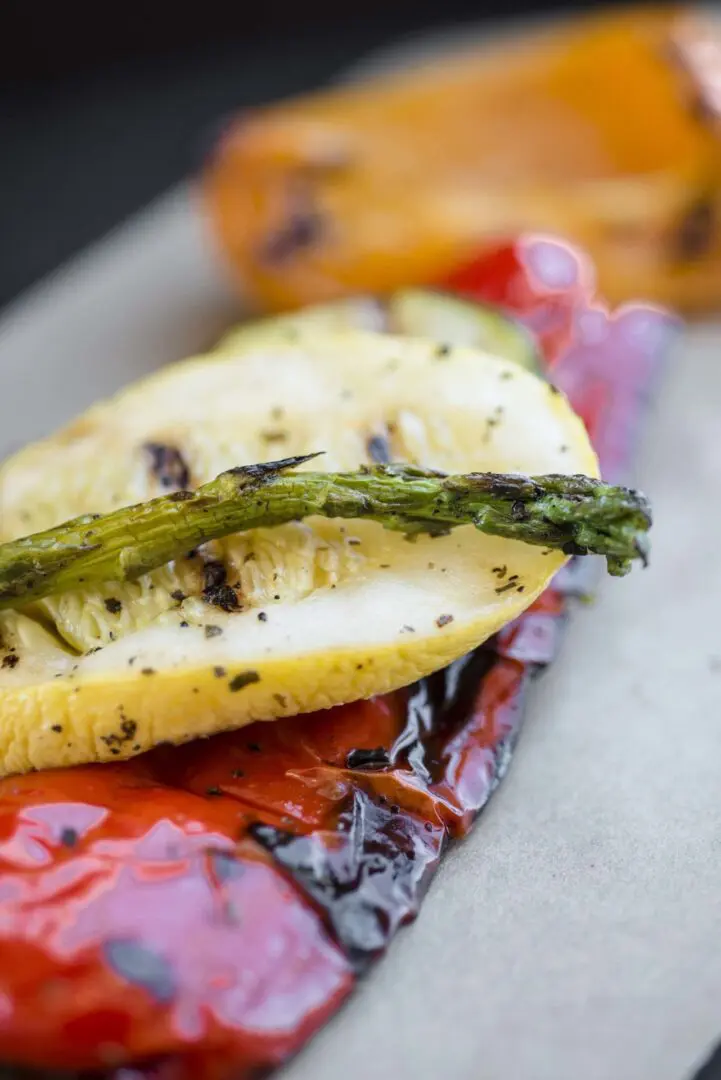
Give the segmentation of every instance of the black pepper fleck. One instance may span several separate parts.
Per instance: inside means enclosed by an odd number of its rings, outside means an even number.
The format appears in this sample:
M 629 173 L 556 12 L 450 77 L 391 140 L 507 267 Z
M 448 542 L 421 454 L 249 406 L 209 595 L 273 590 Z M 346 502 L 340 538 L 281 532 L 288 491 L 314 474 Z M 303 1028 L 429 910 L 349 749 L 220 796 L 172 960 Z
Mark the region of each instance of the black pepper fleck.
M 62 733 L 63 727 L 62 729 L 62 725 L 58 724 L 55 724 L 51 726 L 51 730 L 56 733 Z
M 442 614 L 436 619 L 436 623 L 437 627 L 441 628 L 447 625 L 454 620 L 454 616 L 450 614 Z
M 216 625 L 206 625 L 204 632 L 206 639 L 209 639 L 220 636 L 223 633 L 222 628 Z
M 262 611 L 258 613 L 257 617 L 258 621 L 265 622 L 266 622 L 268 617 L 266 612 Z
M 107 611 L 111 614 L 118 615 L 122 610 L 122 604 L 120 600 L 113 597 L 104 599 L 104 605 Z
M 241 690 L 247 686 L 260 682 L 260 677 L 256 671 L 249 670 L 236 675 L 229 681 L 229 688 L 231 692 L 236 692 Z
M 78 833 L 73 827 L 65 827 L 61 830 L 60 837 L 60 843 L 64 846 L 70 848 L 74 847 L 78 840 Z
M 1 667 L 4 669 L 13 669 L 18 665 L 20 658 L 15 653 L 9 653 L 3 657 Z

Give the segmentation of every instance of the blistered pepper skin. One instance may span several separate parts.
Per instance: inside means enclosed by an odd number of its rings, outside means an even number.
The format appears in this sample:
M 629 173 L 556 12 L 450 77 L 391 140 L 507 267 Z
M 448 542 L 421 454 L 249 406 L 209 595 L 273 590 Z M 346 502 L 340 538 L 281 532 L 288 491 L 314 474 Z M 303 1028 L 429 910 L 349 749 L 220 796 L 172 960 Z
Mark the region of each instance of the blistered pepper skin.
M 262 309 L 284 309 L 360 292 L 381 292 L 435 281 L 459 263 L 529 229 L 551 231 L 582 245 L 595 261 L 603 294 L 615 304 L 641 297 L 690 312 L 718 308 L 721 297 L 721 38 L 714 23 L 697 20 L 687 7 L 645 7 L 591 15 L 488 49 L 453 54 L 413 71 L 245 113 L 228 127 L 209 162 L 203 182 L 204 200 L 221 248 L 244 293 Z
M 402 692 L 318 713 L 251 727 L 177 748 L 164 746 L 126 763 L 44 772 L 0 781 L 0 1061 L 9 1064 L 2 1080 L 91 1073 L 121 1080 L 248 1080 L 286 1060 L 337 1010 L 369 963 L 383 952 L 398 927 L 414 917 L 445 846 L 468 831 L 505 773 L 522 723 L 529 680 L 555 656 L 573 592 L 589 586 L 579 575 L 582 559 L 502 634 L 450 668 Z M 537 334 L 550 374 L 581 408 L 609 479 L 623 480 L 646 393 L 660 365 L 673 321 L 656 308 L 635 305 L 612 314 L 595 295 L 592 266 L 575 248 L 542 237 L 527 237 L 469 263 L 441 284 L 515 313 Z

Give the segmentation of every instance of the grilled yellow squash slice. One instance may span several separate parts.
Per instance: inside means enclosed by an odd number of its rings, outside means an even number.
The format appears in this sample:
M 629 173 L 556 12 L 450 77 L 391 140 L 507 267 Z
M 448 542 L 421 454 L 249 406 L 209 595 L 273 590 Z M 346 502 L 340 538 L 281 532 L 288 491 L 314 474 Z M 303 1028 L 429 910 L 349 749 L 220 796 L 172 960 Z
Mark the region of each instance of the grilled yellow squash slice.
M 561 554 L 481 534 L 469 526 L 442 537 L 409 540 L 372 522 L 311 519 L 271 529 L 259 529 L 220 540 L 134 582 L 57 595 L 0 615 L 0 773 L 130 757 L 162 741 L 180 742 L 259 720 L 316 710 L 400 687 L 446 664 L 489 637 L 533 601 L 565 559 Z M 324 330 L 284 340 L 278 334 L 237 340 L 236 347 L 169 367 L 96 406 L 58 434 L 23 450 L 0 467 L 0 541 L 35 532 L 84 512 L 104 512 L 177 488 L 194 487 L 233 466 L 322 450 L 321 468 L 344 471 L 375 460 L 410 462 L 451 472 L 597 473 L 597 463 L 583 426 L 561 394 L 516 363 L 474 349 L 361 330 Z

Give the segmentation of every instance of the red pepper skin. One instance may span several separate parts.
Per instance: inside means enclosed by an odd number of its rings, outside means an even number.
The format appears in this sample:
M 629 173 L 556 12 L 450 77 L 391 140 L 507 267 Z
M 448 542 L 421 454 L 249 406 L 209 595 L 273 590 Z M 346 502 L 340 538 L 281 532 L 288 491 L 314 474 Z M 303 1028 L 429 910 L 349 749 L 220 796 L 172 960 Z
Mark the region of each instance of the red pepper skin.
M 144 1080 L 241 1080 L 280 1063 L 297 1050 L 345 1000 L 361 971 L 384 950 L 397 927 L 414 916 L 447 841 L 466 833 L 505 773 L 523 719 L 525 691 L 534 673 L 554 659 L 566 619 L 569 595 L 587 586 L 577 573 L 581 560 L 501 634 L 452 667 L 398 694 L 264 725 L 175 748 L 161 747 L 131 762 L 42 773 L 0 781 L 0 1060 L 42 1070 L 91 1070 Z M 674 321 L 656 308 L 633 304 L 611 314 L 594 295 L 593 270 L 585 256 L 560 241 L 530 236 L 483 256 L 441 284 L 514 313 L 535 333 L 550 374 L 584 416 L 608 478 L 624 478 L 646 396 L 659 368 Z

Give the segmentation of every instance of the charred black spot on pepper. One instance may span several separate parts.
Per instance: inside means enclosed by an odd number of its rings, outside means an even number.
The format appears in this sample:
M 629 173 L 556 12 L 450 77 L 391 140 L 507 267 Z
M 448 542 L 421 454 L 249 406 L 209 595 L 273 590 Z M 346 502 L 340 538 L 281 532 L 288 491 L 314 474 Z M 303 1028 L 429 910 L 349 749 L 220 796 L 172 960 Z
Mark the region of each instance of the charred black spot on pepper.
M 147 442 L 143 448 L 150 461 L 150 470 L 162 487 L 169 489 L 186 489 L 190 482 L 190 470 L 179 449 L 171 445 L 154 442 Z
M 229 682 L 229 688 L 231 692 L 237 692 L 250 685 L 260 682 L 260 677 L 257 671 L 249 670 L 236 674 Z
M 115 615 L 119 614 L 122 610 L 123 605 L 119 599 L 112 597 L 104 599 L 104 606 L 109 613 Z
M 357 970 L 363 970 L 371 959 L 382 951 L 397 928 L 414 914 L 439 855 L 440 843 L 426 836 L 421 823 L 408 814 L 391 813 L 380 797 L 375 800 L 356 786 L 337 822 L 337 836 L 332 844 L 319 843 L 315 836 L 302 836 L 268 825 L 255 823 L 250 826 L 250 834 L 274 859 L 324 913 L 329 927 Z
M 1 666 L 4 669 L 14 669 L 18 665 L 20 658 L 16 653 L 8 653 L 3 658 Z
M 674 252 L 676 257 L 685 260 L 691 260 L 703 257 L 708 253 L 713 243 L 717 225 L 715 205 L 710 197 L 705 197 L 700 199 L 691 206 L 682 219 L 681 223 L 676 232 L 674 240 Z
M 104 942 L 102 949 L 106 960 L 115 973 L 128 982 L 147 991 L 161 1004 L 168 1004 L 176 994 L 176 981 L 172 967 L 166 959 L 141 942 L 125 938 Z
M 261 753 L 261 747 L 258 743 L 252 742 L 247 743 L 247 748 L 250 752 L 257 753 Z
M 215 786 L 211 786 L 206 789 L 205 794 L 210 797 L 217 797 L 222 796 L 223 792 L 219 787 Z
M 275 233 L 268 237 L 262 245 L 259 253 L 262 260 L 268 263 L 284 262 L 312 247 L 322 239 L 326 229 L 325 219 L 314 204 L 310 185 L 297 183 L 298 178 L 287 194 L 288 205 L 285 222 Z
M 287 700 L 286 696 L 280 693 L 276 693 L 273 695 L 274 699 L 281 708 L 285 708 L 287 705 Z
M 359 769 L 372 770 L 386 768 L 391 764 L 390 758 L 387 750 L 383 747 L 377 747 L 372 749 L 354 749 L 349 752 L 346 758 L 346 767 L 349 769 Z
M 61 830 L 60 837 L 60 843 L 64 846 L 70 848 L 75 846 L 79 838 L 77 831 L 71 827 L 65 827 Z
M 221 636 L 223 632 L 222 628 L 216 625 L 206 625 L 204 630 L 204 634 L 207 639 L 211 639 L 215 637 Z
M 511 510 L 511 516 L 516 521 L 525 521 L 529 515 L 526 506 L 522 499 L 517 499 L 512 503 Z
M 245 772 L 241 769 L 237 768 L 232 770 L 231 775 L 232 779 L 241 779 L 245 777 Z

